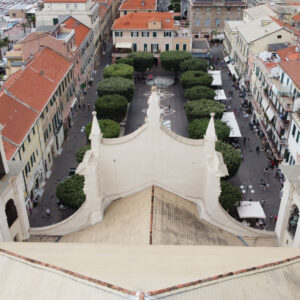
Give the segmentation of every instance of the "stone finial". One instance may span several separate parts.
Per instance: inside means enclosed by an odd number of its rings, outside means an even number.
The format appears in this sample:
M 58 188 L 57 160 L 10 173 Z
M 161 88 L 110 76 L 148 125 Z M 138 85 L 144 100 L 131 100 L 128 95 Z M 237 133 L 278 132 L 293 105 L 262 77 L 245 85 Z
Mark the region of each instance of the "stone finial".
M 204 138 L 207 141 L 211 141 L 215 142 L 217 141 L 217 137 L 215 132 L 214 119 L 215 113 L 212 112 L 210 115 L 211 116 Z
M 155 92 L 157 92 L 157 88 L 154 84 L 151 89 L 152 93 Z
M 97 119 L 97 115 L 96 111 L 93 111 L 92 113 L 93 117 L 91 131 L 89 138 L 91 140 L 95 138 L 101 138 L 102 136 L 102 135 L 98 120 Z

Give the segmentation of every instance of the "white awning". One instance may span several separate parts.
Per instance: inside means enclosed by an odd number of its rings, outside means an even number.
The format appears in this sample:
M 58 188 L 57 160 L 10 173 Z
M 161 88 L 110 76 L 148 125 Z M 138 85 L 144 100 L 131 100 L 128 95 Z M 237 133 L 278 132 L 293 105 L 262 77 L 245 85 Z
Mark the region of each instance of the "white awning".
M 218 33 L 220 34 L 213 34 L 212 37 L 214 39 L 223 40 L 225 37 L 223 33 Z
M 237 122 L 235 116 L 233 112 L 224 112 L 222 117 L 221 121 L 227 124 L 230 128 L 230 132 L 229 137 L 241 137 L 241 134 L 238 123 Z
M 216 96 L 215 95 L 214 100 L 220 101 L 227 100 L 227 98 L 223 89 L 219 90 L 215 90 Z
M 225 56 L 227 57 L 224 57 L 224 61 L 227 63 L 231 61 L 230 60 L 229 56 Z
M 272 108 L 270 107 L 272 106 L 269 106 L 266 112 L 266 114 L 270 121 L 273 119 L 275 114 Z
M 227 64 L 227 65 L 229 69 L 230 73 L 236 77 L 237 80 L 239 77 L 236 71 L 234 66 L 230 63 Z
M 77 103 L 78 101 L 78 98 L 76 97 L 73 102 L 71 106 L 72 109 Z
M 115 48 L 119 48 L 130 49 L 132 48 L 132 43 L 130 42 L 119 42 L 118 44 L 117 42 Z
M 263 209 L 259 201 L 241 201 L 239 207 L 237 207 L 237 211 L 241 219 L 252 218 L 265 219 L 266 217 Z
M 211 85 L 212 86 L 222 86 L 221 71 L 217 70 L 211 71 L 213 70 L 209 70 L 208 73 L 213 77 L 213 81 Z
M 261 104 L 264 110 L 265 111 L 266 111 L 268 107 L 268 103 L 263 97 L 262 100 Z

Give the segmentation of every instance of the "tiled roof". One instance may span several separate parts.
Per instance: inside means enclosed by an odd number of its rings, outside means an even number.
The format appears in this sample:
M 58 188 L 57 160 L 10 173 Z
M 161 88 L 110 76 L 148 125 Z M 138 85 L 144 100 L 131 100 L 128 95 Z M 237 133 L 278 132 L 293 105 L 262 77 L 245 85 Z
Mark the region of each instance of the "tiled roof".
M 173 29 L 174 27 L 173 13 L 157 12 L 134 12 L 117 19 L 114 23 L 112 29 L 148 29 L 148 22 L 152 20 L 154 20 L 161 21 L 162 25 L 162 29 Z
M 44 3 L 85 3 L 89 0 L 44 0 Z
M 15 152 L 17 150 L 17 146 L 13 144 L 20 145 L 37 118 L 39 114 L 2 92 L 0 99 L 0 122 L 4 127 L 2 133 L 5 142 L 4 147 L 7 159 L 9 160 Z M 12 143 L 8 142 L 11 141 Z
M 296 61 L 287 61 L 279 63 L 280 67 L 286 72 L 296 86 L 300 89 L 300 71 L 299 73 L 300 67 L 300 61 Z
M 124 0 L 121 5 L 119 9 L 120 10 L 155 10 L 156 6 L 156 1 L 154 0 Z
M 75 31 L 75 42 L 77 47 L 79 47 L 89 32 L 90 30 L 89 28 L 77 20 L 72 17 L 70 17 L 64 22 L 65 26 L 65 28 L 70 29 L 74 29 Z
M 295 28 L 288 24 L 275 18 L 271 16 L 270 17 L 271 19 L 276 22 L 279 26 L 284 27 L 292 31 L 293 31 L 296 36 L 300 37 L 300 31 L 295 29 Z
M 299 13 L 291 18 L 293 19 L 293 20 L 297 22 L 300 21 L 300 13 Z
M 279 55 L 282 60 L 286 60 L 284 59 L 289 55 L 293 53 L 295 53 L 295 49 L 296 47 L 294 46 L 290 46 L 292 47 L 288 47 L 286 48 L 280 49 L 276 51 L 278 55 Z

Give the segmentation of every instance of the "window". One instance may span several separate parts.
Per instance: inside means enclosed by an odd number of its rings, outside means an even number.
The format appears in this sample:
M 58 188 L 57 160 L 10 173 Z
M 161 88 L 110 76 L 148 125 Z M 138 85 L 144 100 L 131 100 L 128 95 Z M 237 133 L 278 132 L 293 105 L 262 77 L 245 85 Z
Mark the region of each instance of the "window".
M 281 83 L 283 83 L 284 75 L 284 73 L 281 74 L 281 80 L 280 78 Z
M 48 160 L 50 164 L 51 162 L 51 156 L 49 152 L 48 154 Z
M 171 37 L 172 36 L 172 32 L 164 32 L 164 37 Z
M 139 36 L 139 32 L 133 31 L 135 32 L 131 32 L 131 37 L 138 37 Z
M 158 44 L 151 44 L 151 52 L 154 52 L 158 51 Z
M 48 128 L 49 126 L 49 132 L 51 133 L 52 132 L 51 128 L 51 124 L 49 122 Z
M 74 9 L 77 9 L 77 4 L 74 4 Z
M 25 147 L 23 143 L 22 146 L 22 151 L 25 152 Z
M 165 44 L 165 51 L 169 51 L 169 44 Z
M 280 39 L 282 38 L 282 35 L 277 35 L 277 38 Z
M 183 44 L 183 51 L 186 51 L 187 49 L 187 44 Z
M 33 131 L 34 136 L 35 134 L 35 128 L 33 126 L 33 130 L 32 128 Z
M 48 105 L 46 105 L 46 112 L 48 112 Z
M 210 12 L 210 8 L 207 8 L 206 11 L 209 12 Z
M 122 37 L 122 32 L 120 32 L 116 31 L 115 33 L 115 37 Z
M 216 20 L 216 26 L 217 28 L 220 24 L 220 19 L 218 17 Z
M 28 142 L 30 143 L 31 142 L 30 133 L 28 135 Z
M 293 138 L 295 136 L 296 128 L 295 123 L 293 126 L 292 133 Z
M 196 11 L 199 12 L 200 12 L 200 8 L 197 8 Z
M 206 27 L 210 26 L 210 18 L 206 18 L 206 21 L 205 26 L 208 26 Z
M 227 10 L 228 12 L 231 11 L 231 7 L 228 7 L 227 5 Z
M 220 14 L 221 10 L 221 8 L 217 8 L 217 14 Z
M 241 8 L 239 7 L 238 6 L 237 11 L 241 11 Z
M 176 44 L 176 50 L 179 51 L 180 47 L 180 45 L 178 44 Z
M 66 4 L 66 9 L 69 9 L 69 4 Z
M 147 44 L 144 44 L 144 52 L 147 52 Z
M 142 32 L 142 37 L 149 37 L 149 32 Z
M 200 19 L 198 17 L 195 21 L 195 26 L 200 26 Z
M 58 23 L 58 18 L 53 18 L 53 25 L 59 24 Z
M 133 51 L 136 52 L 137 52 L 137 44 L 135 43 L 133 43 Z
M 298 131 L 296 139 L 297 144 L 298 143 L 300 136 L 300 131 Z
M 157 32 L 153 32 L 153 37 L 157 37 Z

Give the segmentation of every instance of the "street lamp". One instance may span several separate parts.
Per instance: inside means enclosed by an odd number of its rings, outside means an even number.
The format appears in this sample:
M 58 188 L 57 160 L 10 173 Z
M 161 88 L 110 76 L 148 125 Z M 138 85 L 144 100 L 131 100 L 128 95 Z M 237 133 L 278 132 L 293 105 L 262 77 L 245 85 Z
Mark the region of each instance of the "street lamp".
M 246 201 L 247 197 L 249 190 L 251 194 L 254 194 L 255 192 L 255 190 L 254 190 L 252 185 L 250 184 L 248 185 L 241 185 L 240 188 L 243 195 L 245 195 L 245 199 Z

